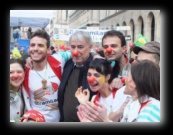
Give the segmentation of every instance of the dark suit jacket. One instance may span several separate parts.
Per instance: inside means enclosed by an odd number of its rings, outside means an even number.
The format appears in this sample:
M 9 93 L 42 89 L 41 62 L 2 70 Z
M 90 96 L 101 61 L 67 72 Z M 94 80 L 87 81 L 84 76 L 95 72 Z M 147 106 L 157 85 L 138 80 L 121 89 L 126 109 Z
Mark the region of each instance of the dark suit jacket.
M 63 73 L 61 82 L 59 87 L 58 94 L 58 99 L 60 114 L 60 120 L 61 122 L 64 121 L 63 111 L 63 107 L 64 95 L 66 85 L 69 77 L 74 67 L 74 64 L 71 58 L 65 65 Z M 87 79 L 87 75 L 89 64 L 92 60 L 93 58 L 91 54 L 90 54 L 89 58 L 87 60 L 84 64 L 84 65 L 80 70 L 78 83 L 78 87 L 82 86 L 84 90 L 85 89 L 88 88 L 90 91 L 90 100 L 91 98 L 94 94 L 97 94 L 93 92 L 92 92 L 89 86 Z M 72 96 L 74 96 L 73 94 Z

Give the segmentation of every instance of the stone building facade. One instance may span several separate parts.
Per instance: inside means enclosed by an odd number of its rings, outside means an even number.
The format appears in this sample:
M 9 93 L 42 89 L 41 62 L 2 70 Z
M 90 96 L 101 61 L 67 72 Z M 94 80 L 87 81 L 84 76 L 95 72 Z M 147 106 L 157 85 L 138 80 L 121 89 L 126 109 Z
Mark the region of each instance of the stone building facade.
M 73 11 L 68 10 L 68 22 L 69 28 L 84 29 L 88 27 L 100 27 L 98 28 L 102 30 L 109 29 L 117 29 L 117 27 L 122 26 L 129 26 L 131 30 L 119 30 L 124 33 L 125 36 L 130 36 L 132 41 L 135 41 L 138 37 L 139 33 L 146 37 L 149 41 L 153 40 L 161 42 L 160 35 L 160 10 L 71 10 Z

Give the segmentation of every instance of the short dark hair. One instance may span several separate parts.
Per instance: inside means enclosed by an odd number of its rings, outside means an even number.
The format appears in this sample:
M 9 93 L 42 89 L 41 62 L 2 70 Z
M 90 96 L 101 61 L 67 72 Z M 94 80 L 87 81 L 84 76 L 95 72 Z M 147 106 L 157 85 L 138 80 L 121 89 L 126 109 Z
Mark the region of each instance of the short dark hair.
M 93 59 L 91 62 L 90 61 L 89 68 L 90 68 L 94 69 L 101 74 L 107 76 L 109 73 L 111 76 L 109 80 L 108 79 L 109 84 L 111 83 L 114 78 L 118 76 L 119 70 L 119 64 L 117 63 L 115 63 L 115 67 L 114 65 L 113 70 L 111 70 L 111 62 L 106 60 L 107 59 L 98 58 Z
M 14 58 L 10 59 L 10 64 L 17 63 L 21 65 L 24 70 L 25 70 L 25 66 L 26 62 L 25 59 L 21 58 L 17 59 L 12 59 Z
M 20 44 L 16 42 L 14 45 L 14 47 L 20 46 L 18 45 Z
M 115 30 L 109 30 L 111 31 L 107 31 L 102 38 L 102 47 L 103 45 L 103 40 L 107 37 L 114 37 L 114 36 L 118 37 L 121 41 L 121 47 L 126 46 L 126 43 L 125 36 L 123 35 L 124 34 L 119 31 Z
M 50 49 L 53 50 L 54 50 L 54 46 L 51 46 Z
M 36 36 L 43 38 L 47 40 L 47 45 L 46 43 L 48 49 L 50 45 L 50 37 L 48 33 L 44 30 L 40 29 L 39 29 L 37 30 L 36 31 L 32 33 L 31 38 L 31 39 Z

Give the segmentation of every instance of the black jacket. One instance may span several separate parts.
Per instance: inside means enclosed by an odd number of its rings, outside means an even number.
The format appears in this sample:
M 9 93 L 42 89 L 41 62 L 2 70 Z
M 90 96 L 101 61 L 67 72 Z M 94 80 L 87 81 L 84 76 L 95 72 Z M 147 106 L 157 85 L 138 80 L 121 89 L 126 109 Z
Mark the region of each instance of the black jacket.
M 69 77 L 74 67 L 74 64 L 71 58 L 66 64 L 65 64 L 63 73 L 61 82 L 59 87 L 58 94 L 58 101 L 60 113 L 60 122 L 63 122 L 64 121 L 63 108 L 64 94 L 66 85 Z M 93 58 L 91 54 L 90 55 L 86 62 L 85 62 L 83 67 L 81 68 L 80 69 L 78 84 L 78 87 L 82 86 L 83 90 L 84 89 L 88 88 L 90 91 L 90 100 L 91 98 L 94 94 L 97 94 L 93 92 L 92 92 L 89 86 L 87 79 L 87 75 L 89 64 L 92 60 Z

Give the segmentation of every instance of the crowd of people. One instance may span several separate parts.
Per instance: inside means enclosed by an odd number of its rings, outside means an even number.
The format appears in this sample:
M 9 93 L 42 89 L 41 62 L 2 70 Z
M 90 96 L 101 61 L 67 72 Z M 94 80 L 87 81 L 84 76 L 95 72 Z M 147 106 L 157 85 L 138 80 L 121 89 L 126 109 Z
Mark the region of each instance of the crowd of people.
M 135 55 L 134 59 L 132 56 L 128 57 L 127 52 L 127 47 L 125 37 L 120 31 L 110 30 L 105 33 L 102 39 L 102 49 L 94 52 L 92 51 L 92 38 L 87 32 L 81 31 L 77 31 L 70 36 L 69 41 L 70 50 L 62 51 L 55 51 L 54 47 L 50 45 L 50 35 L 44 30 L 38 28 L 30 37 L 30 41 L 27 53 L 28 57 L 24 59 L 20 59 L 24 56 L 23 49 L 19 51 L 17 42 L 14 49 L 10 61 L 10 122 L 160 122 L 160 43 L 156 41 L 147 41 L 142 44 L 131 46 L 131 50 Z
M 21 58 L 25 60 L 29 57 L 28 51 L 27 53 L 24 46 L 21 46 L 20 50 L 19 51 L 20 44 L 16 42 L 15 44 L 14 42 L 14 48 L 13 49 L 10 53 L 10 59 L 17 59 Z
M 13 32 L 14 44 L 13 42 L 14 46 L 14 48 L 13 48 L 11 52 L 10 50 L 10 59 L 17 59 L 21 58 L 26 59 L 29 57 L 28 51 L 27 53 L 26 48 L 18 43 L 18 39 L 21 39 L 22 37 L 22 32 L 20 28 L 20 26 L 19 26 L 15 28 Z M 32 29 L 33 28 L 29 27 L 27 33 L 27 39 L 31 40 L 30 39 L 32 34 Z M 20 51 L 19 49 L 20 47 Z

